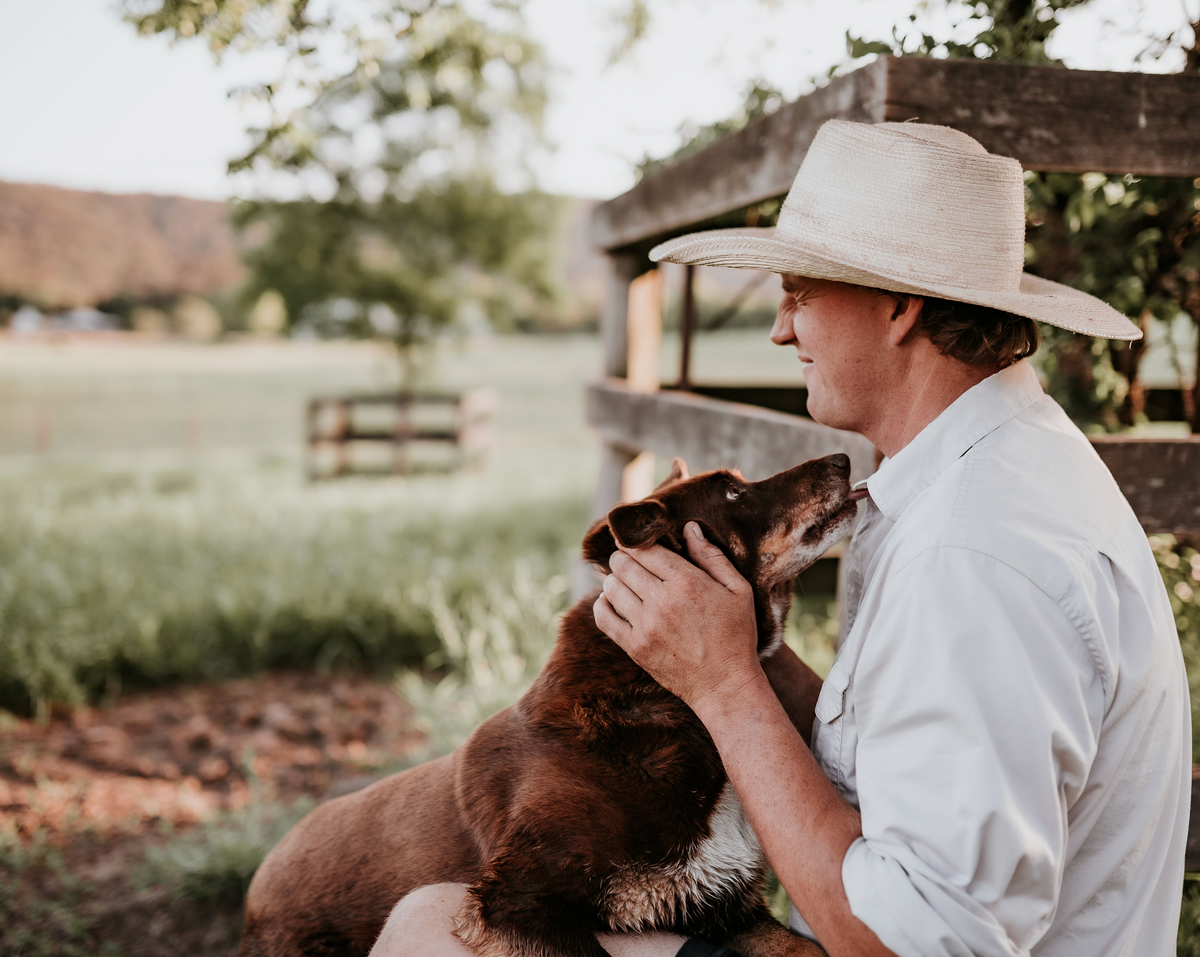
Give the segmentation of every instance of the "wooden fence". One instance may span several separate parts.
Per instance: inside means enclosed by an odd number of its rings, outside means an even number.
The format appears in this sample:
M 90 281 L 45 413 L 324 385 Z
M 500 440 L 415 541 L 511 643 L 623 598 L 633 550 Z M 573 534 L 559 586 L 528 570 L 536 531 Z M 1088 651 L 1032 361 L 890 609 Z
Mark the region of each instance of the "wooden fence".
M 433 468 L 452 469 L 481 463 L 492 443 L 492 420 L 498 397 L 492 390 L 474 390 L 464 393 L 387 393 L 311 399 L 307 411 L 307 443 L 308 473 L 311 480 L 332 478 L 358 471 L 405 473 Z M 417 459 L 414 454 L 420 446 L 440 446 L 447 454 Z M 369 446 L 384 454 L 370 459 L 356 458 L 355 451 Z

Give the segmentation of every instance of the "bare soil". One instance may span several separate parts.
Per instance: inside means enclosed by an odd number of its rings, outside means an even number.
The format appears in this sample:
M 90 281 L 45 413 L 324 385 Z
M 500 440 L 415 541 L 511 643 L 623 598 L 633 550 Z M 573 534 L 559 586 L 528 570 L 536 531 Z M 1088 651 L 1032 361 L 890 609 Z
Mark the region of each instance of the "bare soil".
M 255 785 L 265 800 L 289 802 L 304 794 L 317 800 L 349 791 L 404 763 L 422 741 L 409 722 L 410 710 L 389 686 L 365 678 L 307 673 L 275 673 L 225 684 L 166 689 L 120 698 L 110 706 L 56 714 L 45 724 L 12 720 L 0 729 L 0 829 L 15 837 L 22 849 L 49 848 L 26 867 L 14 867 L 12 852 L 0 862 L 0 954 L 120 954 L 135 957 L 235 954 L 241 922 L 241 900 L 205 902 L 173 898 L 165 887 L 134 891 L 130 878 L 151 844 L 164 842 L 222 810 L 245 806 Z

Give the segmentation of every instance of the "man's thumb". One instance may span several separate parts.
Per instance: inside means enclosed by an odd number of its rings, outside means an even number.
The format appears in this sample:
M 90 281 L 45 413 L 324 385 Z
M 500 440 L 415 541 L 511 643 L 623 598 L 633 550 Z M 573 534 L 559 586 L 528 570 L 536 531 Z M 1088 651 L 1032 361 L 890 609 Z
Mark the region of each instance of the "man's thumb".
M 693 561 L 716 581 L 727 587 L 731 587 L 744 579 L 720 549 L 705 538 L 698 524 L 690 521 L 685 528 L 685 532 L 689 554 Z

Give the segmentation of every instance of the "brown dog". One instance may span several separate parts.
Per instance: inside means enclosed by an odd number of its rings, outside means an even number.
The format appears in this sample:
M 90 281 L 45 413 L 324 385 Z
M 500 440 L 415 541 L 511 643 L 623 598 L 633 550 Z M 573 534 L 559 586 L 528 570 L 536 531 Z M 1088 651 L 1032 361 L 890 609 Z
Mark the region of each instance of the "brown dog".
M 452 754 L 322 805 L 301 821 L 263 863 L 249 889 L 242 954 L 270 956 L 367 954 L 396 901 L 417 887 L 444 882 L 466 883 L 470 889 L 456 925 L 462 940 L 485 957 L 606 957 L 595 932 L 661 930 L 708 939 L 750 957 L 822 954 L 773 920 L 763 900 L 765 860 L 706 730 L 687 706 L 656 683 L 595 627 L 589 597 L 564 616 L 553 653 L 527 694 L 514 706 L 488 719 Z M 779 647 L 795 576 L 850 530 L 857 506 L 848 497 L 849 460 L 832 454 L 753 484 L 726 470 L 689 478 L 680 459 L 666 482 L 642 502 L 616 507 L 586 533 L 583 556 L 605 569 L 616 548 L 661 544 L 683 554 L 682 527 L 693 519 L 753 586 L 761 658 Z

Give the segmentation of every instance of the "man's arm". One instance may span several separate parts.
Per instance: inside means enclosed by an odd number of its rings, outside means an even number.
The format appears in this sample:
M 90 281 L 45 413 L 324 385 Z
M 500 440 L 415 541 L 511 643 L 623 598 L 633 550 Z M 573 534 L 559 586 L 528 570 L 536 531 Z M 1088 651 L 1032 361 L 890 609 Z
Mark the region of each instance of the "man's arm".
M 761 663 L 771 687 L 787 715 L 807 745 L 811 745 L 811 734 L 815 719 L 816 702 L 822 686 L 822 680 L 786 644 L 782 644 L 769 658 Z

